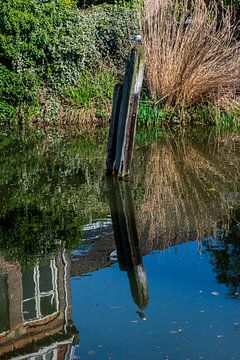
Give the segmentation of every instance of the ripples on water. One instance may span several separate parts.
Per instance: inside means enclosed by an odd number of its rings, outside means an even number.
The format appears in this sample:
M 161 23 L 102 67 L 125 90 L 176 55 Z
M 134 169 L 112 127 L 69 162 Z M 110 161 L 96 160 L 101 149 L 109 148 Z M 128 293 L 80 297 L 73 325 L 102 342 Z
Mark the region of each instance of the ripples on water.
M 51 136 L 37 140 L 30 137 L 20 139 L 7 137 L 1 141 L 0 194 L 1 204 L 0 219 L 0 359 L 29 359 L 33 360 L 86 359 L 235 359 L 239 359 L 240 319 L 240 138 L 237 134 L 212 135 L 208 133 L 173 134 L 163 132 L 157 142 L 149 138 L 142 143 L 138 138 L 130 181 L 118 182 L 105 179 L 105 143 L 76 139 L 56 139 Z

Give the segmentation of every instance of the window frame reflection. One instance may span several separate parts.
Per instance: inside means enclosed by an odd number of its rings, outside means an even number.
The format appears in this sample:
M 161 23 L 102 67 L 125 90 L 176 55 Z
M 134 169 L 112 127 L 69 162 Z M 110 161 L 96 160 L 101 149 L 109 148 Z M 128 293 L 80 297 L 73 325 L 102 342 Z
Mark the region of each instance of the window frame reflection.
M 22 307 L 22 313 L 23 323 L 26 324 L 39 321 L 55 315 L 59 312 L 59 305 L 58 286 L 57 281 L 58 283 L 58 269 L 55 260 L 50 260 L 49 268 L 51 276 L 51 286 L 52 284 L 51 290 L 47 291 L 41 291 L 40 285 L 41 274 L 43 276 L 43 272 L 41 273 L 41 265 L 36 265 L 33 270 L 32 275 L 33 282 L 34 286 L 34 296 L 28 298 L 24 298 L 24 292 L 23 290 Z M 43 310 L 41 307 L 41 299 L 46 298 L 51 296 L 51 305 L 55 305 L 56 310 L 51 313 L 47 315 L 43 315 Z M 35 305 L 34 311 L 36 315 L 32 318 L 26 319 L 24 308 L 24 305 L 30 302 L 33 301 Z M 24 288 L 23 278 L 22 279 L 22 284 Z

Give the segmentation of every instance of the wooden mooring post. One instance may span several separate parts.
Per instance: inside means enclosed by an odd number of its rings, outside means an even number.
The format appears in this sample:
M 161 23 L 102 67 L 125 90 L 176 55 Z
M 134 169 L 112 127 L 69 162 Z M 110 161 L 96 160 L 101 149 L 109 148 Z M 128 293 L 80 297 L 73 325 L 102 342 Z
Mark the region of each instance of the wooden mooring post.
M 145 60 L 144 49 L 142 45 L 137 45 L 132 49 L 127 61 L 124 79 L 124 83 L 115 85 L 112 110 L 109 133 L 108 146 L 107 171 L 109 175 L 114 175 L 120 178 L 122 178 L 128 175 L 130 170 L 136 127 L 137 114 L 138 110 L 140 94 L 142 86 L 144 71 L 144 64 Z

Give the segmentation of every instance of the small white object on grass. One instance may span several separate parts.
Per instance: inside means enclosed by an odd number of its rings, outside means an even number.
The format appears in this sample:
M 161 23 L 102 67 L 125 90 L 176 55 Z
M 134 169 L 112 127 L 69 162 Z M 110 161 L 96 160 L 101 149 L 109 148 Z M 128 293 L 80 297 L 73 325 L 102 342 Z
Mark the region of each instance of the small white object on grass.
M 191 18 L 188 18 L 186 19 L 184 24 L 187 25 L 191 25 L 193 21 L 192 20 Z
M 131 39 L 132 41 L 136 42 L 140 42 L 142 40 L 142 36 L 139 34 L 135 34 L 137 35 L 133 35 Z

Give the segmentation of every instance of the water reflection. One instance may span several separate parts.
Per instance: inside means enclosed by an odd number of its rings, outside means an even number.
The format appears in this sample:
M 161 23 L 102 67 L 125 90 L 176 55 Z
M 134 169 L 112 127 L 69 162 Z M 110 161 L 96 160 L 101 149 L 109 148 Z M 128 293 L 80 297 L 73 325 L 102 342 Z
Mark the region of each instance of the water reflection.
M 164 359 L 175 350 L 174 359 L 198 358 L 213 358 L 217 352 L 219 359 L 231 358 L 238 350 L 228 356 L 223 352 L 237 347 L 240 338 L 230 330 L 240 324 L 238 302 L 240 290 L 240 238 L 239 234 L 240 176 L 240 158 L 239 143 L 213 139 L 209 140 L 191 137 L 175 138 L 170 136 L 136 149 L 132 177 L 133 181 L 132 188 L 128 182 L 103 182 L 105 154 L 92 153 L 90 148 L 87 159 L 82 154 L 78 143 L 61 143 L 57 146 L 38 144 L 38 152 L 31 146 L 14 154 L 9 149 L 1 159 L 0 196 L 3 205 L 0 210 L 0 324 L 0 358 L 34 359 L 39 360 L 71 359 L 74 355 L 77 333 L 72 321 L 71 308 L 75 309 L 74 321 L 81 333 L 81 347 L 75 351 L 82 359 L 84 350 L 87 358 L 96 351 L 104 351 L 97 358 L 126 358 L 126 348 L 130 354 L 128 358 L 144 358 L 159 359 L 160 346 Z M 115 343 L 115 353 L 108 349 L 115 340 L 123 339 L 124 346 Z M 70 254 L 61 249 L 65 247 L 72 249 Z M 173 344 L 183 351 L 180 356 Z M 124 273 L 120 273 L 119 268 L 127 273 L 129 284 Z M 145 343 L 139 344 L 140 337 L 145 339 Z M 135 304 L 140 308 L 134 314 Z M 222 353 L 218 341 L 222 341 Z M 226 337 L 226 343 L 222 336 L 225 331 Z M 226 288 L 229 296 L 224 298 Z M 148 285 L 151 299 L 149 303 Z M 209 352 L 204 352 L 208 345 Z
M 226 219 L 231 219 L 233 210 L 239 207 L 240 201 L 240 142 L 238 137 L 234 140 L 225 135 L 213 136 L 186 132 L 178 135 L 169 134 L 159 142 L 154 142 L 147 146 L 138 149 L 136 160 L 134 164 L 134 180 L 137 185 L 134 189 L 134 196 L 138 199 L 136 217 L 141 246 L 146 249 L 162 249 L 188 240 L 201 239 L 207 236 L 214 235 L 219 221 Z
M 70 261 L 67 254 L 64 250 L 62 253 L 42 264 L 38 263 L 27 267 L 21 266 L 20 262 L 11 263 L 7 261 L 1 255 L 0 262 L 0 284 L 1 288 L 0 305 L 0 352 L 1 358 L 34 359 L 38 360 L 55 359 L 71 359 L 77 339 L 77 332 L 72 322 L 71 307 L 71 301 L 69 280 L 70 274 Z
M 213 267 L 213 270 L 216 274 L 216 279 L 218 283 L 226 285 L 228 289 L 228 295 L 233 299 L 239 298 L 240 292 L 240 212 L 239 210 L 235 212 L 234 217 L 229 220 L 227 229 L 222 222 L 218 224 L 218 231 L 215 238 L 208 240 L 203 241 L 204 250 L 210 254 L 210 261 Z
M 70 248 L 74 246 L 81 237 L 82 231 L 82 227 L 74 213 L 66 211 L 62 212 L 59 208 L 43 209 L 39 206 L 29 206 L 25 205 L 24 207 L 15 207 L 5 214 L 0 217 L 0 249 L 7 259 L 11 261 L 17 260 L 24 264 L 33 263 L 46 257 L 47 258 L 52 254 L 56 254 L 65 247 Z
M 119 266 L 122 271 L 127 271 L 132 295 L 134 301 L 140 309 L 144 309 L 148 303 L 148 288 L 146 275 L 142 261 L 136 225 L 134 208 L 133 204 L 131 187 L 129 183 L 125 181 L 121 182 L 109 179 L 108 183 L 109 201 L 116 245 L 117 249 L 117 257 L 119 262 Z

